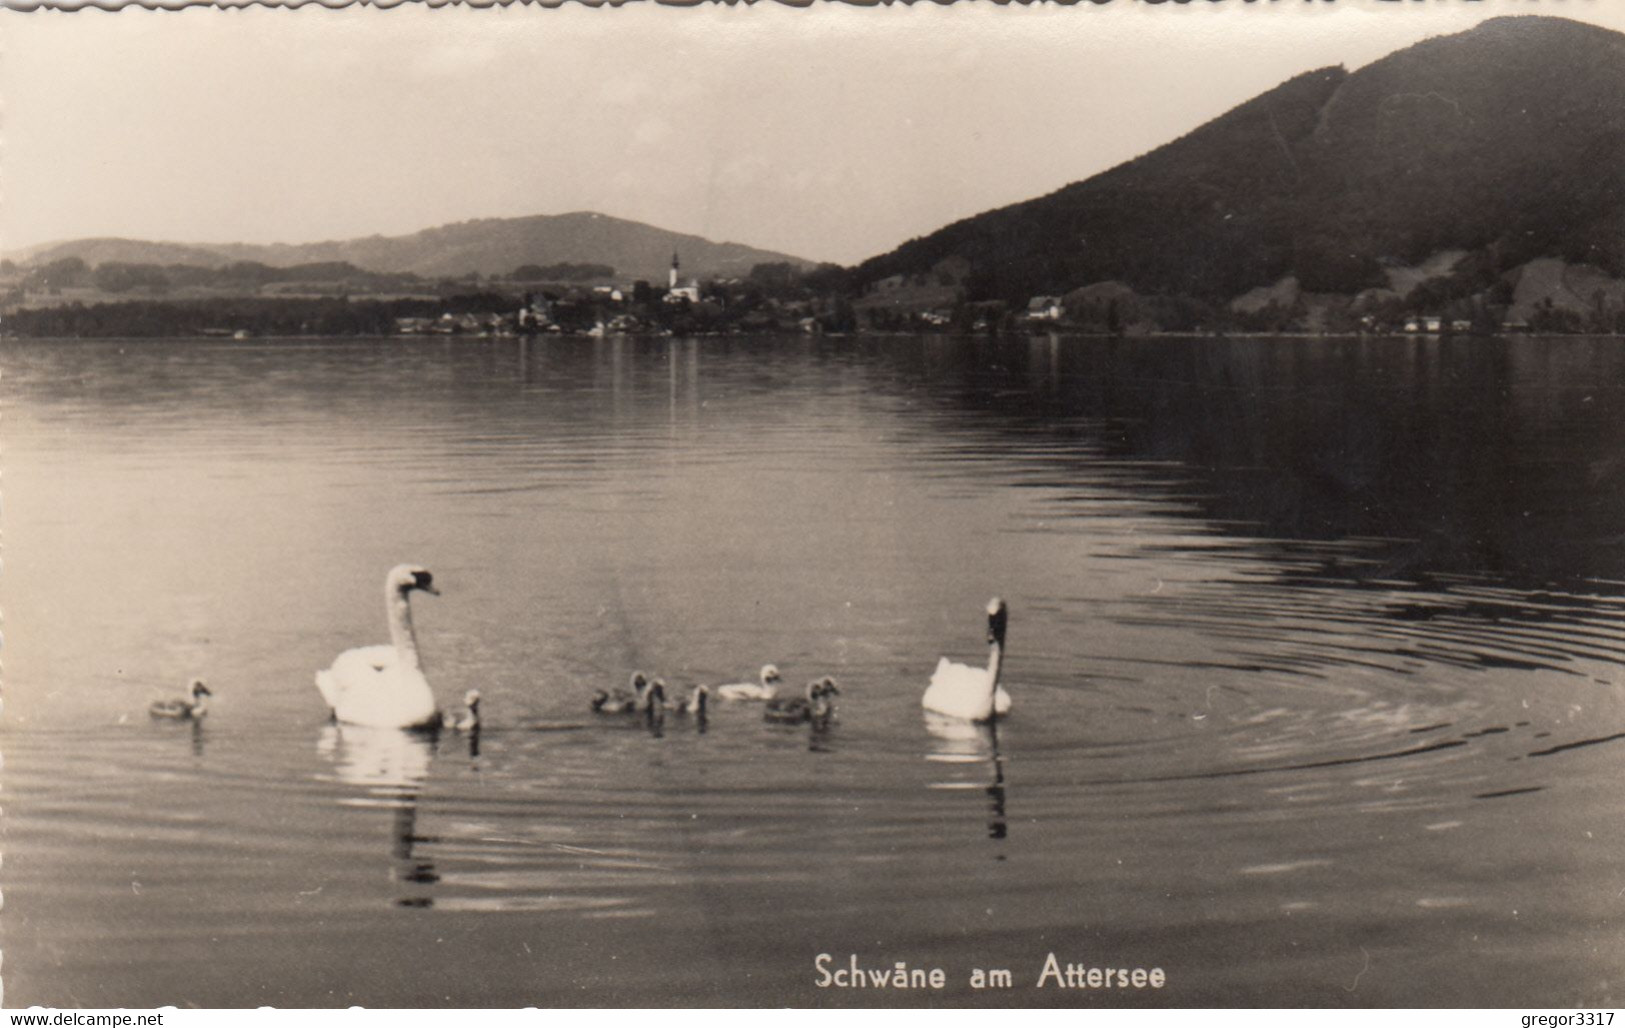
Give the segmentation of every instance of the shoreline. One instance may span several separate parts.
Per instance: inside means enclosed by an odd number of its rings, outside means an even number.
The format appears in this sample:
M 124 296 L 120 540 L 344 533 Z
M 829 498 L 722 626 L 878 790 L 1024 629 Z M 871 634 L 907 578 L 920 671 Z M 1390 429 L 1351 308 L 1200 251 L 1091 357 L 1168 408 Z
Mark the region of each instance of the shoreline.
M 1106 333 L 1053 329 L 1041 332 L 960 333 L 871 331 L 807 333 L 794 331 L 665 333 L 651 332 L 498 334 L 254 334 L 243 336 L 191 333 L 171 335 L 20 335 L 0 331 L 0 343 L 23 342 L 169 342 L 190 341 L 220 343 L 357 340 L 403 342 L 434 341 L 461 343 L 554 340 L 591 341 L 613 340 L 797 338 L 820 339 L 931 339 L 988 341 L 1016 341 L 1048 338 L 1111 341 L 1179 339 L 1223 340 L 1232 339 L 1267 339 L 1284 341 L 1355 340 L 1436 341 L 1566 339 L 1625 339 L 1625 333 L 1545 333 L 1528 331 L 1491 333 L 1247 332 L 1198 332 Z

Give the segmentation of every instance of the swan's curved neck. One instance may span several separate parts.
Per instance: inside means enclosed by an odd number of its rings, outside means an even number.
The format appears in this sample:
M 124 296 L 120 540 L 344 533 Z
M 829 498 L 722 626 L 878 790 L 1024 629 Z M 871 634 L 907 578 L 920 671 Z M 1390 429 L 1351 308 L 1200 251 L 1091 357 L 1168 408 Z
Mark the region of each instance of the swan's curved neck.
M 400 658 L 402 665 L 413 670 L 421 671 L 422 667 L 415 636 L 407 590 L 390 587 L 386 593 L 386 605 L 392 642 Z
M 990 646 L 988 666 L 988 674 L 990 694 L 996 691 L 998 687 L 1002 668 L 1002 658 L 1003 644 L 995 640 Z

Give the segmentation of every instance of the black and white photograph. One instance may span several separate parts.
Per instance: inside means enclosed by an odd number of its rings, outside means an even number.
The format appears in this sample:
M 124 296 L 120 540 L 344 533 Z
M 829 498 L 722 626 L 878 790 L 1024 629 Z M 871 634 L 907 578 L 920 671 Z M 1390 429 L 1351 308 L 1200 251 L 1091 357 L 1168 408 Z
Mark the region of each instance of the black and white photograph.
M 15 0 L 0 13 L 0 711 L 3 1004 L 51 1009 L 994 1008 L 1512 1008 L 1587 1012 L 1625 1002 L 1625 3 L 1515 0 L 857 4 L 131 5 Z

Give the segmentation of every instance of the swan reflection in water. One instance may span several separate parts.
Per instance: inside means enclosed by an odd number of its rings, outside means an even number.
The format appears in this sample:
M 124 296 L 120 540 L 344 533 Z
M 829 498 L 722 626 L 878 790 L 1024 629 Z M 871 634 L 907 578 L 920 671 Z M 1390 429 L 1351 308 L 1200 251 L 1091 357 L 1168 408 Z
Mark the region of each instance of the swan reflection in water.
M 395 901 L 397 906 L 427 908 L 434 904 L 426 888 L 441 880 L 432 861 L 417 856 L 415 846 L 439 840 L 417 832 L 418 801 L 440 739 L 432 734 L 399 729 L 335 724 L 324 725 L 317 742 L 317 751 L 332 762 L 338 781 L 361 788 L 364 794 L 339 801 L 346 806 L 392 809 L 390 844 L 391 878 L 407 887 Z M 471 758 L 478 755 L 478 730 L 465 735 Z
M 931 738 L 932 748 L 925 756 L 925 760 L 964 770 L 964 774 L 951 776 L 949 780 L 931 783 L 930 788 L 949 790 L 983 789 L 989 801 L 988 837 L 997 840 L 1007 839 L 1006 792 L 1003 770 L 1003 758 L 999 748 L 997 721 L 978 723 L 926 712 L 925 725 Z
M 835 752 L 831 744 L 832 730 L 838 719 L 834 697 L 841 693 L 834 678 L 826 676 L 809 682 L 801 696 L 770 698 L 763 709 L 763 722 L 780 730 L 806 725 L 809 739 L 808 751 L 822 753 Z M 769 671 L 776 671 L 771 665 L 762 669 L 765 682 Z
M 205 718 L 193 718 L 165 720 L 157 717 L 151 719 L 155 729 L 185 736 L 189 742 L 192 755 L 195 759 L 204 757 L 206 737 Z
M 835 728 L 839 720 L 833 707 L 829 707 L 819 716 L 812 718 L 807 725 L 809 740 L 808 748 L 810 752 L 829 753 L 837 752 L 833 744 L 835 739 Z
M 184 734 L 189 742 L 192 756 L 197 759 L 203 758 L 205 754 L 206 733 L 203 719 L 192 719 L 184 721 L 164 723 L 164 730 L 174 732 L 178 735 Z

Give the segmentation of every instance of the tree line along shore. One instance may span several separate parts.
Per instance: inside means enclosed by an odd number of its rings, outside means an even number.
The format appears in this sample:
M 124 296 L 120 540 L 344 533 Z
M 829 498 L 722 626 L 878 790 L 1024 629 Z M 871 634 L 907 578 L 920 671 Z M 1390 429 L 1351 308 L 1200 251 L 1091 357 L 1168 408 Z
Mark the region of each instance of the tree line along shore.
M 0 267 L 0 335 L 28 338 L 126 338 L 208 336 L 321 336 L 601 334 L 924 333 L 1011 333 L 1040 329 L 1111 335 L 1326 334 L 1490 335 L 1511 332 L 1625 334 L 1625 307 L 1608 281 L 1591 290 L 1523 289 L 1518 277 L 1503 278 L 1475 291 L 1461 289 L 1462 268 L 1422 279 L 1404 294 L 1393 290 L 1350 296 L 1308 293 L 1291 278 L 1226 302 L 1188 295 L 1142 295 L 1120 282 L 1098 283 L 1062 294 L 1009 299 L 976 298 L 950 269 L 859 284 L 851 271 L 830 264 L 805 269 L 789 263 L 761 263 L 739 278 L 617 284 L 612 267 L 588 264 L 523 265 L 508 275 L 428 281 L 409 274 L 376 274 L 343 263 L 276 268 L 245 263 L 218 269 L 115 264 L 92 267 L 72 257 L 25 271 Z M 1573 285 L 1575 271 L 1560 267 L 1523 277 Z

